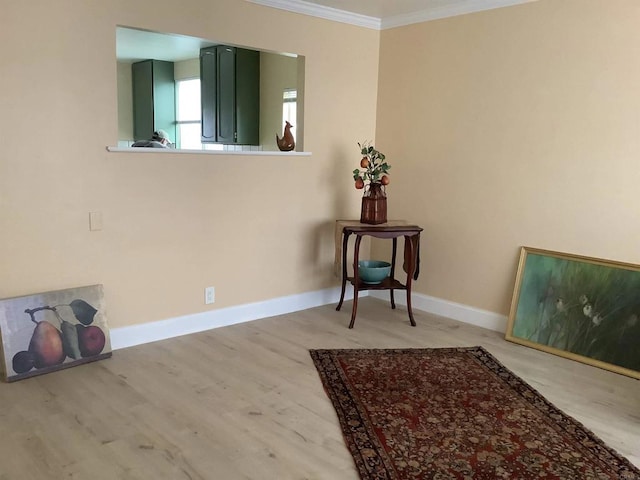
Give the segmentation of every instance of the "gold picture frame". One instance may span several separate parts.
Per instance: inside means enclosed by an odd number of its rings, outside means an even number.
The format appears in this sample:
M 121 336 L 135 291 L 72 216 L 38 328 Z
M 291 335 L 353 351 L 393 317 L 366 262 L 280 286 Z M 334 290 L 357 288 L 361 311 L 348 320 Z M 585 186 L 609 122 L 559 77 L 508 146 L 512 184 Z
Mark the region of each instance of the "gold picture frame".
M 635 378 L 640 379 L 640 265 L 626 263 L 521 246 L 520 256 L 506 334 L 506 340 Z

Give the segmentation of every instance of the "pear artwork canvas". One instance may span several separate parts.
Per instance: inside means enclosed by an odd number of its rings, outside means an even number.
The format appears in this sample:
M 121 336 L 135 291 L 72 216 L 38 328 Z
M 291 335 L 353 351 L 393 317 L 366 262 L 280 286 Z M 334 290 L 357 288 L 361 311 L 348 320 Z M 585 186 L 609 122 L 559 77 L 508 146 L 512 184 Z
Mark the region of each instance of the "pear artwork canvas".
M 112 353 L 109 333 L 104 308 L 103 289 L 102 285 L 93 285 L 0 300 L 0 335 L 1 339 L 4 379 L 10 382 L 110 357 Z

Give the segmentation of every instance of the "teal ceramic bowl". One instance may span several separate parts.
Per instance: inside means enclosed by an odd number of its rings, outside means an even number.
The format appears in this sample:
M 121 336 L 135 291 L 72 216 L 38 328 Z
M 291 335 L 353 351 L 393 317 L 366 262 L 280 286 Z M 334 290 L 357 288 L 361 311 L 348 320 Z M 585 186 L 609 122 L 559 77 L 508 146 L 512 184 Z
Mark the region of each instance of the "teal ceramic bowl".
M 367 284 L 377 284 L 390 275 L 391 265 L 389 262 L 374 260 L 362 260 L 358 262 L 358 273 L 361 281 Z

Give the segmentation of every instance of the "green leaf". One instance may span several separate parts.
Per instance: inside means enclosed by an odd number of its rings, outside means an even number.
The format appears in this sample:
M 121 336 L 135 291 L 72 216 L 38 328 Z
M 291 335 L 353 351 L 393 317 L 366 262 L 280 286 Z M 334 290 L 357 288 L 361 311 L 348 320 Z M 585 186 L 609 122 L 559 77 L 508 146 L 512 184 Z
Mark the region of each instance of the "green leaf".
M 362 143 L 358 142 L 357 143 L 363 157 L 369 159 L 369 165 L 363 169 L 357 169 L 353 171 L 353 176 L 354 180 L 361 179 L 366 182 L 379 182 L 382 175 L 387 173 L 390 167 L 386 162 L 386 156 L 367 141 Z
M 74 315 L 83 325 L 88 325 L 92 323 L 97 310 L 92 306 L 85 301 L 80 299 L 76 299 L 71 302 L 70 305 Z

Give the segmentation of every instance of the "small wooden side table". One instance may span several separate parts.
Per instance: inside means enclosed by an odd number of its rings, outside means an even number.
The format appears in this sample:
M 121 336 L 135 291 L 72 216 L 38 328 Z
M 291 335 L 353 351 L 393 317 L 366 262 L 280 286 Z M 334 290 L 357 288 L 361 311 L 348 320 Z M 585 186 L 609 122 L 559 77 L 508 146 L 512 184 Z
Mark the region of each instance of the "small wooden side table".
M 392 309 L 395 309 L 394 290 L 407 290 L 407 308 L 411 325 L 416 326 L 412 311 L 411 300 L 411 290 L 412 280 L 417 279 L 419 266 L 419 248 L 421 227 L 414 225 L 401 225 L 393 226 L 360 224 L 343 226 L 342 235 L 342 284 L 340 301 L 336 308 L 338 312 L 343 304 L 347 280 L 354 286 L 354 295 L 351 320 L 348 328 L 353 328 L 357 311 L 358 297 L 359 291 L 374 290 L 390 290 L 390 300 Z M 358 271 L 359 249 L 362 237 L 367 235 L 377 238 L 392 239 L 393 245 L 390 276 L 378 284 L 366 284 L 359 279 Z M 403 268 L 407 275 L 405 285 L 395 279 L 395 273 L 397 246 L 398 237 L 404 237 L 404 247 L 405 247 Z M 348 238 L 355 234 L 354 260 L 353 264 L 354 276 L 348 277 L 346 260 L 347 254 Z

